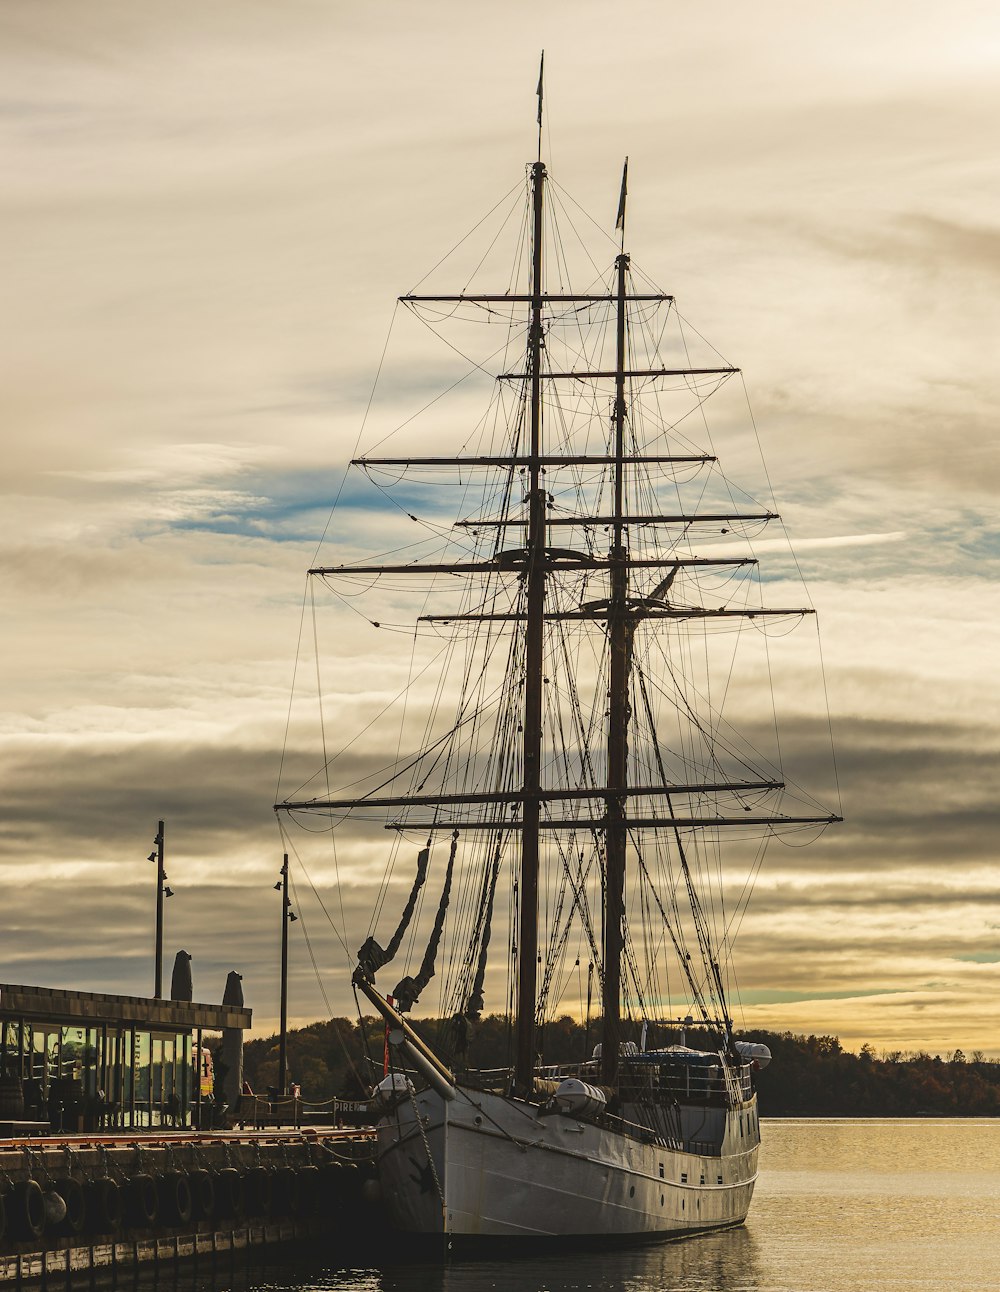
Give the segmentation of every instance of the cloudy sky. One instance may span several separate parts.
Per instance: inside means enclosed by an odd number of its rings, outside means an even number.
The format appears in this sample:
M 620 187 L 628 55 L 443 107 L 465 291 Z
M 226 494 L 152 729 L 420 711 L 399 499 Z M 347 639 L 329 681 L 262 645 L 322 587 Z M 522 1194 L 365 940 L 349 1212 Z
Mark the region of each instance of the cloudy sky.
M 272 815 L 307 568 L 360 428 L 397 293 L 408 289 L 521 175 L 532 155 L 538 48 L 546 48 L 549 169 L 585 210 L 612 226 L 622 157 L 630 155 L 629 245 L 702 333 L 744 370 L 775 490 L 820 616 L 846 823 L 808 852 L 772 848 L 738 958 L 747 1024 L 838 1034 L 848 1046 L 1000 1051 L 1000 884 L 997 804 L 1000 634 L 996 340 L 1000 332 L 1000 227 L 997 223 L 1000 15 L 974 0 L 861 3 L 505 3 L 150 3 L 7 0 L 0 11 L 3 500 L 0 515 L 4 663 L 0 688 L 0 979 L 142 993 L 152 989 L 153 868 L 145 862 L 158 817 L 168 820 L 167 946 L 193 952 L 196 996 L 218 1000 L 228 968 L 239 967 L 260 1029 L 275 1020 L 280 842 Z M 332 1008 L 348 1010 L 340 945 L 301 872 L 296 892 Z M 345 630 L 326 688 L 348 726 L 358 661 L 382 652 L 389 682 L 398 663 L 357 624 Z M 341 892 L 328 868 L 312 876 L 332 916 L 367 927 L 371 869 L 346 862 Z M 327 1008 L 295 925 L 292 1015 L 307 1022 Z

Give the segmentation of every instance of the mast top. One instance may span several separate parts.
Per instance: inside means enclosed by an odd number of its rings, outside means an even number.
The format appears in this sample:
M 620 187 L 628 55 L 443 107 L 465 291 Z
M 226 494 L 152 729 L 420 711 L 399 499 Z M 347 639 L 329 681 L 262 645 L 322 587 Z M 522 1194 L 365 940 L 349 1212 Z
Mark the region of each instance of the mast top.
M 544 49 L 541 53 L 539 75 L 536 92 L 538 100 L 537 116 L 538 134 L 538 145 L 537 160 L 541 162 L 542 144 L 543 99 L 544 55 Z
M 621 250 L 624 254 L 627 187 L 628 161 L 627 155 L 624 161 L 619 202 L 615 229 L 621 231 Z

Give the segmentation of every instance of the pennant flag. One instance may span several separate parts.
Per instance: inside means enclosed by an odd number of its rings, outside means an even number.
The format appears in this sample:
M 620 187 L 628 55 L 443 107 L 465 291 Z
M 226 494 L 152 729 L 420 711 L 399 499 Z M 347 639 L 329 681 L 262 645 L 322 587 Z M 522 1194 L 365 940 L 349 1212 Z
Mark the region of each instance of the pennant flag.
M 539 78 L 536 92 L 538 99 L 538 107 L 537 122 L 540 128 L 542 124 L 543 91 L 544 53 L 544 49 L 541 54 Z
M 623 171 L 619 204 L 615 228 L 624 231 L 627 188 L 627 181 L 628 159 L 626 156 Z

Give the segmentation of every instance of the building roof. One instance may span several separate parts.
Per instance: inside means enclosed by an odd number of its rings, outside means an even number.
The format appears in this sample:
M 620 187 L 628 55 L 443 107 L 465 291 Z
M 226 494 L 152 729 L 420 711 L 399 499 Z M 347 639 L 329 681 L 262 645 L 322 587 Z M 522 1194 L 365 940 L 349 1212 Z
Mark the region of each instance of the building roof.
M 198 1028 L 217 1030 L 228 1028 L 249 1029 L 253 1012 L 249 1008 L 158 999 L 0 983 L 0 1015 L 12 1015 L 56 1023 L 64 1020 L 76 1022 L 130 1024 L 152 1029 L 188 1031 Z

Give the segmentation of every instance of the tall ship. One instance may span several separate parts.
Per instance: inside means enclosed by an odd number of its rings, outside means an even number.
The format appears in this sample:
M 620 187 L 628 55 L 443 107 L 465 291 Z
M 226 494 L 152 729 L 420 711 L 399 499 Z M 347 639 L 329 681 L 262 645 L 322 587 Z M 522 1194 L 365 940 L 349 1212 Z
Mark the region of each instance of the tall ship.
M 386 1043 L 374 1070 L 381 1194 L 396 1227 L 445 1239 L 648 1239 L 698 1233 L 743 1223 L 755 1188 L 760 1137 L 754 1073 L 770 1059 L 765 1047 L 737 1037 L 731 1001 L 738 993 L 731 951 L 768 844 L 779 835 L 803 844 L 841 818 L 783 772 L 772 702 L 774 644 L 815 617 L 811 606 L 767 599 L 789 583 L 787 558 L 773 581 L 760 576 L 756 551 L 773 552 L 777 510 L 732 483 L 712 446 L 707 405 L 742 378 L 679 317 L 675 301 L 636 266 L 626 243 L 627 161 L 613 230 L 582 254 L 584 287 L 571 279 L 570 248 L 586 218 L 551 177 L 542 149 L 540 81 L 538 156 L 480 229 L 480 244 L 451 290 L 409 291 L 398 302 L 459 365 L 450 406 L 431 390 L 442 360 L 418 345 L 410 369 L 420 416 L 402 412 L 402 381 L 389 388 L 387 430 L 355 461 L 341 498 L 340 561 L 310 568 L 311 582 L 374 643 L 367 673 L 356 654 L 341 687 L 337 733 L 324 717 L 322 767 L 275 804 L 287 840 L 296 821 L 331 844 L 336 865 L 367 875 L 379 892 L 351 979 L 362 1011 L 384 1019 Z M 587 1024 L 585 1049 L 568 1057 L 557 1019 L 571 1013 Z M 484 1067 L 476 1050 L 486 1020 L 503 1039 L 505 1062 Z M 486 285 L 505 233 L 513 247 L 504 279 Z M 374 490 L 375 510 L 355 509 L 361 484 Z M 435 1024 L 432 1036 L 413 1016 L 418 1003 Z M 372 558 L 381 516 L 388 549 Z M 355 706 L 361 733 L 340 731 Z

